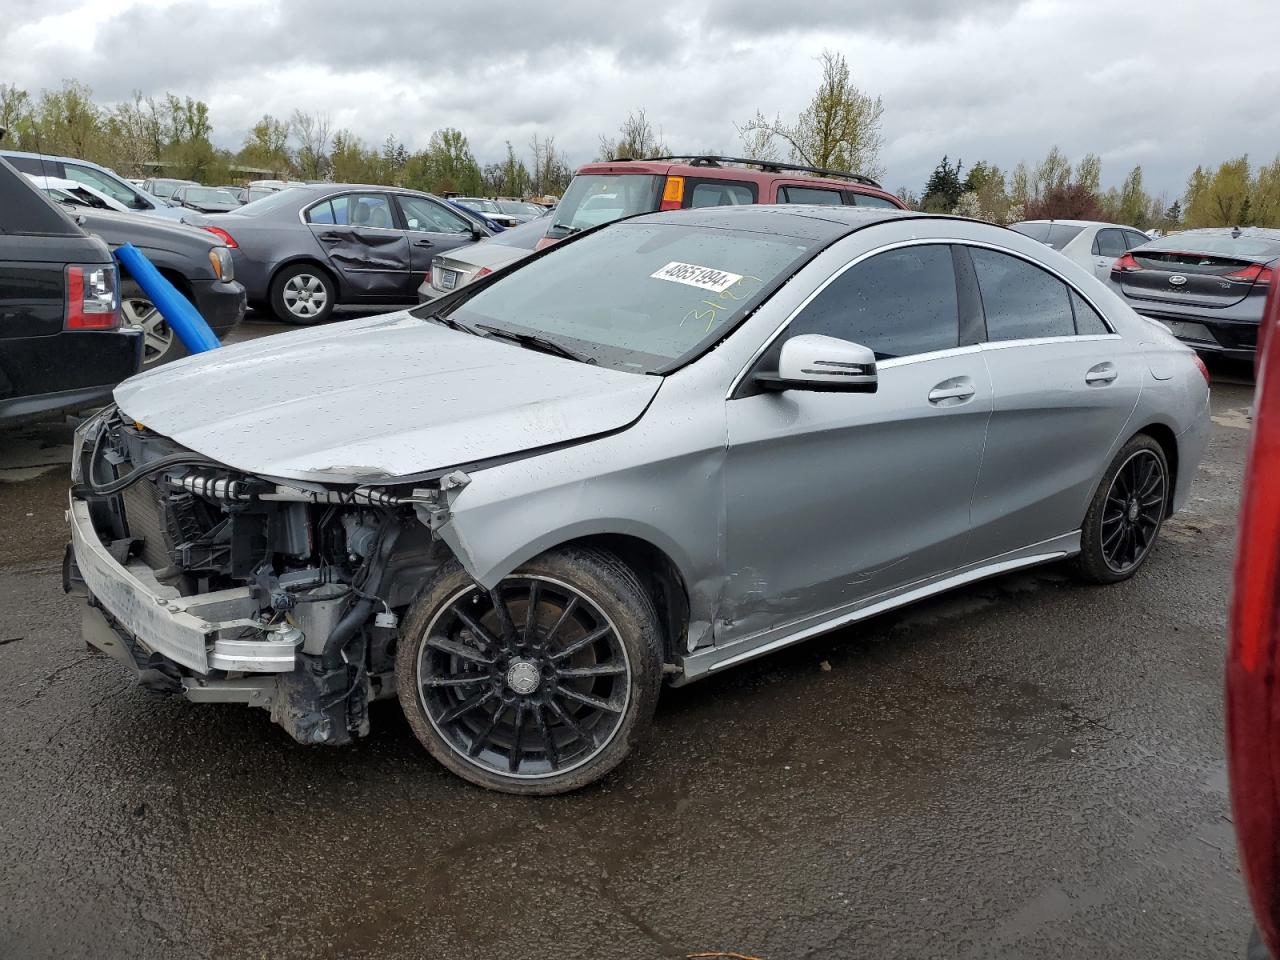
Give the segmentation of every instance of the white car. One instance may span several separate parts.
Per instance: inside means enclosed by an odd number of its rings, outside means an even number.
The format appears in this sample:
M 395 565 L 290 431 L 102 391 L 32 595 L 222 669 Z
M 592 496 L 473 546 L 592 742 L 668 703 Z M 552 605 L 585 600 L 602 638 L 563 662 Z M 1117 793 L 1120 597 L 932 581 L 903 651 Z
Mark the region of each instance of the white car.
M 1131 249 L 1149 242 L 1150 236 L 1133 227 L 1117 224 L 1093 221 L 1064 220 L 1032 220 L 1011 224 L 1011 229 L 1045 244 L 1067 257 L 1105 282 L 1109 279 L 1114 261 Z
M 24 174 L 35 186 L 56 201 L 73 203 L 77 205 L 128 213 L 132 212 L 128 206 L 97 189 L 81 182 L 62 178 Z

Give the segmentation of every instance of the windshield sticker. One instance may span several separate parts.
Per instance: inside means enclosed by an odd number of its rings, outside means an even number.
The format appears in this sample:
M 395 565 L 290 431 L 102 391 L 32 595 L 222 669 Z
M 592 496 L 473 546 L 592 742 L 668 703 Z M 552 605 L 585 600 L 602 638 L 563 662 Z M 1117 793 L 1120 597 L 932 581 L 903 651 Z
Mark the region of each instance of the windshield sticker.
M 668 263 L 650 275 L 651 278 L 684 284 L 711 291 L 718 294 L 742 280 L 744 276 L 698 265 L 674 261 Z

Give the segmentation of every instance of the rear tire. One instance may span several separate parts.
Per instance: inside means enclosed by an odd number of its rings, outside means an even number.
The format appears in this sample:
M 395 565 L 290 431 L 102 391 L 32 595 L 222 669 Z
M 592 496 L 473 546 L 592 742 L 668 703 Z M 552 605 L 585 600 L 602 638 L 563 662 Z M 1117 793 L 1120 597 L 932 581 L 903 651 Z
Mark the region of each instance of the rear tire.
M 301 325 L 311 325 L 325 322 L 330 318 L 336 304 L 337 292 L 335 283 L 323 269 L 313 264 L 304 263 L 286 267 L 274 279 L 271 288 L 271 308 L 276 318 L 283 322 Z
M 651 600 L 630 569 L 609 553 L 574 548 L 551 551 L 531 560 L 503 579 L 494 593 L 481 589 L 455 561 L 441 568 L 423 590 L 404 621 L 396 658 L 397 687 L 402 708 L 417 738 L 442 765 L 469 782 L 501 793 L 548 796 L 572 791 L 598 780 L 618 765 L 641 740 L 651 724 L 662 674 L 661 628 Z M 497 593 L 506 617 L 493 600 Z
M 1104 474 L 1091 503 L 1082 527 L 1081 552 L 1075 561 L 1077 573 L 1087 582 L 1109 584 L 1128 579 L 1140 568 L 1150 554 L 1167 512 L 1170 488 L 1168 465 L 1162 447 L 1147 434 L 1137 434 L 1121 449 Z

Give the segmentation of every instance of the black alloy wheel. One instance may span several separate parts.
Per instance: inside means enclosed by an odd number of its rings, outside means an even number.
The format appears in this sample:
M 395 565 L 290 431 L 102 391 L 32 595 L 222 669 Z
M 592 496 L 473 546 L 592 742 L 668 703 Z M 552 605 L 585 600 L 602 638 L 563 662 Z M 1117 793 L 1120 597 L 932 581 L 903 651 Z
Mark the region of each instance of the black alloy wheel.
M 1142 449 L 1130 454 L 1113 477 L 1102 512 L 1101 527 L 1101 546 L 1103 556 L 1109 568 L 1117 574 L 1126 574 L 1140 564 L 1153 544 L 1165 513 L 1167 494 L 1167 485 L 1164 462 L 1154 451 Z
M 397 680 L 402 706 L 418 737 L 435 757 L 455 772 L 479 785 L 508 792 L 546 794 L 563 792 L 591 782 L 619 763 L 649 723 L 661 676 L 661 646 L 653 605 L 630 571 L 609 555 L 588 551 L 542 557 L 502 580 L 494 590 L 484 590 L 453 564 L 427 589 L 406 620 L 397 657 Z

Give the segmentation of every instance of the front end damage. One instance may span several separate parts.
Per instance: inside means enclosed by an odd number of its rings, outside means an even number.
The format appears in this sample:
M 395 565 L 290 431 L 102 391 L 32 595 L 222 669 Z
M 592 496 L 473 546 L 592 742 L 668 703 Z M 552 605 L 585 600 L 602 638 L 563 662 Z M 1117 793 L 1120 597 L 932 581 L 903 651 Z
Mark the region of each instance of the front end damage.
M 246 475 L 184 448 L 110 408 L 77 431 L 68 517 L 72 532 L 64 566 L 64 588 L 87 596 L 83 619 L 85 641 L 125 664 L 146 688 L 200 702 L 237 702 L 265 708 L 300 743 L 340 744 L 369 732 L 368 702 L 395 694 L 394 665 L 399 616 L 431 573 L 452 555 L 433 533 L 447 519 L 450 501 L 469 479 L 458 472 L 409 484 L 370 486 L 281 481 Z

